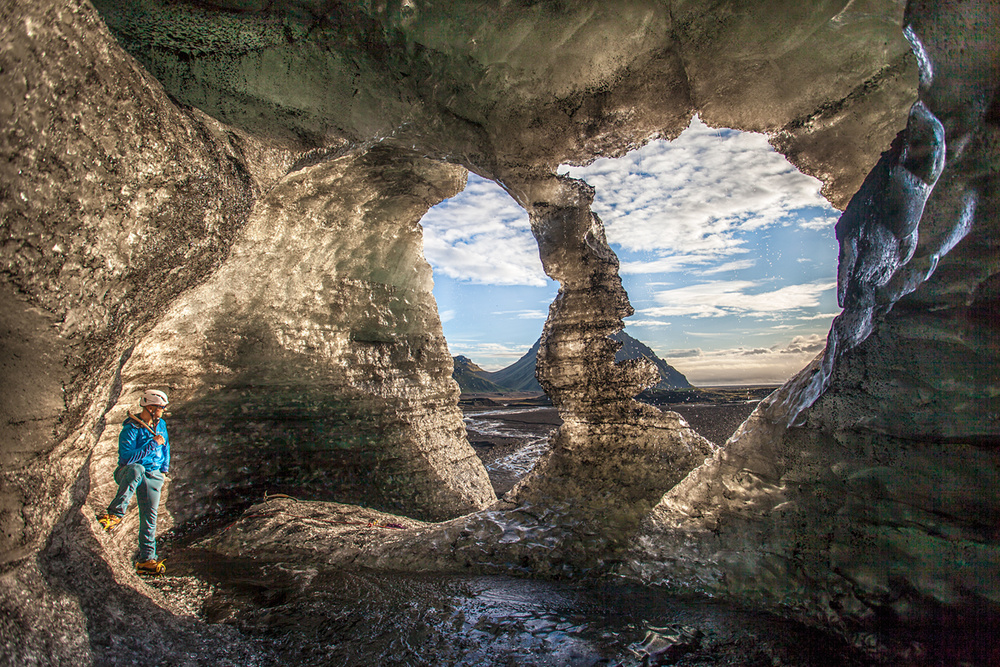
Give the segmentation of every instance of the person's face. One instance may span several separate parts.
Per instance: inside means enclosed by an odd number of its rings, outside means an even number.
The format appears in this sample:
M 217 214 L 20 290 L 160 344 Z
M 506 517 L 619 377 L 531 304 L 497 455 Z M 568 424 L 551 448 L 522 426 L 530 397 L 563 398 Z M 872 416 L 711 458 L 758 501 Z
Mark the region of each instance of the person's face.
M 164 411 L 164 406 L 156 405 L 150 405 L 146 406 L 147 410 L 154 419 L 159 419 L 162 415 Z

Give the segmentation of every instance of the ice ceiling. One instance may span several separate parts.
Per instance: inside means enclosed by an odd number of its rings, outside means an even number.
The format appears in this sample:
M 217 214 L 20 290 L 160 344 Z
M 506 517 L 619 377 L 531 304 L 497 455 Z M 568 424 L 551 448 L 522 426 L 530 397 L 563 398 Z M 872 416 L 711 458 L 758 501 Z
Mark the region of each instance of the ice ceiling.
M 115 635 L 156 609 L 158 658 L 189 645 L 226 646 L 225 631 L 183 619 L 137 590 L 129 572 L 130 541 L 98 533 L 91 516 L 110 497 L 117 424 L 147 384 L 167 388 L 172 398 L 171 441 L 179 443 L 162 527 L 187 525 L 240 507 L 266 490 L 370 506 L 439 522 L 382 544 L 351 547 L 319 538 L 295 557 L 324 566 L 447 571 L 477 567 L 558 576 L 616 574 L 645 583 L 759 605 L 847 634 L 877 631 L 880 623 L 961 623 L 977 615 L 995 618 L 1000 593 L 997 335 L 998 6 L 991 2 L 671 2 L 97 2 L 41 0 L 4 6 L 0 47 L 0 107 L 4 116 L 0 187 L 3 239 L 0 551 L 4 646 L 23 663 L 48 655 L 84 662 L 109 660 L 88 632 Z M 632 400 L 653 375 L 642 362 L 614 364 L 613 334 L 631 310 L 587 185 L 555 174 L 559 163 L 584 163 L 680 133 L 695 112 L 709 125 L 762 132 L 802 170 L 823 180 L 825 196 L 845 213 L 838 224 L 841 315 L 834 323 L 825 353 L 760 407 L 723 448 L 717 450 L 673 416 Z M 544 330 L 537 374 L 566 422 L 536 473 L 498 501 L 465 437 L 421 242 L 419 220 L 429 207 L 461 190 L 468 170 L 498 182 L 528 213 L 545 272 L 561 284 Z M 240 523 L 214 544 L 221 553 L 289 548 Z

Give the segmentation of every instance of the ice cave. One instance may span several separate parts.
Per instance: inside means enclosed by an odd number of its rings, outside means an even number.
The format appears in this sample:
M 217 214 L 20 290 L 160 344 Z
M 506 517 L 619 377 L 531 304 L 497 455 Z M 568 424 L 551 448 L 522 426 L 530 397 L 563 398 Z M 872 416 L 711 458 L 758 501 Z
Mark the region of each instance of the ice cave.
M 993 665 L 1000 663 L 1000 504 L 1000 223 L 998 219 L 1000 4 L 990 0 L 175 0 L 3 0 L 0 21 L 2 304 L 0 334 L 0 665 L 780 664 Z M 710 126 L 760 132 L 799 169 L 823 181 L 823 195 L 839 210 L 838 315 L 821 355 L 762 403 L 722 447 L 705 440 L 676 415 L 633 399 L 654 380 L 649 363 L 615 361 L 615 335 L 632 311 L 589 186 L 556 171 L 678 136 L 695 114 Z M 469 172 L 497 183 L 527 211 L 544 270 L 560 286 L 544 327 L 536 375 L 563 419 L 546 458 L 500 499 L 467 439 L 418 224 L 427 209 L 463 190 Z M 106 534 L 94 519 L 113 495 L 119 425 L 147 386 L 169 391 L 173 466 L 160 506 L 160 535 L 189 546 L 187 565 L 152 583 L 133 571 L 137 518 Z

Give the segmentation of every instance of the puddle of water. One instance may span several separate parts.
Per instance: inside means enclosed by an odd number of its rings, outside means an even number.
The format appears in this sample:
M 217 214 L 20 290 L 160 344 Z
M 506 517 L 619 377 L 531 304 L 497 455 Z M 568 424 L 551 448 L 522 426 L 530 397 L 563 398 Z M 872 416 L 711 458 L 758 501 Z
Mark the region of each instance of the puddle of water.
M 348 667 L 435 665 L 489 666 L 510 665 L 564 666 L 731 665 L 746 667 L 781 665 L 809 666 L 899 664 L 870 657 L 878 646 L 859 649 L 838 638 L 781 618 L 714 601 L 676 599 L 656 590 L 613 579 L 558 581 L 479 575 L 423 574 L 329 570 L 303 564 L 232 558 L 185 546 L 186 542 L 167 548 L 169 575 L 149 582 L 184 609 L 210 623 L 221 623 L 234 627 L 267 649 L 261 656 L 261 664 L 313 666 L 340 665 Z M 500 417 L 517 409 L 467 415 L 469 433 L 512 438 L 512 444 L 488 465 L 490 475 L 515 479 L 527 474 L 547 449 L 550 425 L 503 422 Z M 912 665 L 949 664 L 928 658 L 905 663 Z M 511 526 L 511 539 L 535 539 Z M 930 655 L 907 637 L 914 647 L 913 655 Z
M 328 570 L 305 564 L 229 558 L 183 545 L 167 548 L 169 576 L 149 581 L 182 608 L 208 622 L 233 626 L 268 650 L 260 656 L 262 664 L 313 666 L 339 665 L 350 667 L 436 665 L 485 666 L 514 665 L 561 666 L 730 665 L 749 667 L 778 665 L 859 667 L 876 664 L 903 664 L 872 659 L 873 653 L 886 654 L 879 643 L 858 648 L 834 637 L 781 618 L 714 601 L 678 599 L 652 589 L 614 579 L 559 581 L 480 575 L 424 574 Z M 500 417 L 519 410 L 491 410 L 466 417 L 470 436 L 492 434 L 504 451 L 487 465 L 491 478 L 518 479 L 528 473 L 548 448 L 550 425 L 504 422 Z M 513 523 L 500 539 L 529 540 L 538 524 L 521 533 Z M 898 639 L 915 647 L 911 654 L 929 656 L 918 640 Z M 938 664 L 931 660 L 918 659 L 906 665 Z
M 375 665 L 523 665 L 556 666 L 697 664 L 702 665 L 865 665 L 857 651 L 839 641 L 788 621 L 707 601 L 687 602 L 667 597 L 655 590 L 610 579 L 579 583 L 523 579 L 500 576 L 427 575 L 356 571 L 323 571 L 306 565 L 231 559 L 194 549 L 181 549 L 172 559 L 172 572 L 179 577 L 196 575 L 209 582 L 212 593 L 202 606 L 204 620 L 231 624 L 252 638 L 266 640 L 278 665 L 364 667 Z

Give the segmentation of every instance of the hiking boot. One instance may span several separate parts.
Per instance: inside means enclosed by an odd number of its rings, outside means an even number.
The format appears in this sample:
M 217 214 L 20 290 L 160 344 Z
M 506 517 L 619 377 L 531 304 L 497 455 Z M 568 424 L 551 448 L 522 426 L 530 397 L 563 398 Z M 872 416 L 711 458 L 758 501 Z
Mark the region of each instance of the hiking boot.
M 110 532 L 122 521 L 122 517 L 109 514 L 105 514 L 97 518 L 98 522 L 104 530 Z
M 166 568 L 162 561 L 158 562 L 155 560 L 148 560 L 150 561 L 138 562 L 136 564 L 136 570 L 138 574 L 147 575 L 160 575 L 165 573 Z

